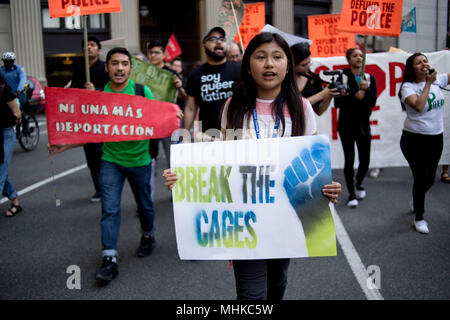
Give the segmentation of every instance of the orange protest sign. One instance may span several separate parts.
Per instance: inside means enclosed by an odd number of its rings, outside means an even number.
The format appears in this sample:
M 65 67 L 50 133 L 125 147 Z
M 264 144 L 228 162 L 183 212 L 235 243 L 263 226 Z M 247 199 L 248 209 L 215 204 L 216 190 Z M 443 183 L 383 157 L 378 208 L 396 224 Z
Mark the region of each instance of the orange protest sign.
M 51 18 L 64 17 L 71 16 L 86 15 L 117 12 L 121 11 L 121 5 L 120 0 L 48 0 L 49 9 Z
M 326 15 L 316 15 L 308 17 L 308 21 L 309 39 L 313 41 L 310 49 L 312 57 L 320 57 L 343 56 L 346 54 L 347 49 L 355 47 L 355 35 L 352 33 L 341 32 L 337 30 L 341 18 L 340 14 L 328 14 Z
M 261 32 L 261 30 L 265 25 L 265 6 L 264 1 L 260 3 L 253 3 L 245 4 L 245 12 L 239 29 L 241 34 L 244 50 L 248 44 L 254 36 Z M 237 34 L 234 41 L 239 43 L 239 37 Z
M 401 31 L 402 13 L 402 4 L 403 0 L 344 0 L 342 8 L 341 19 L 338 29 L 340 31 L 349 32 L 357 34 L 387 36 L 398 37 Z

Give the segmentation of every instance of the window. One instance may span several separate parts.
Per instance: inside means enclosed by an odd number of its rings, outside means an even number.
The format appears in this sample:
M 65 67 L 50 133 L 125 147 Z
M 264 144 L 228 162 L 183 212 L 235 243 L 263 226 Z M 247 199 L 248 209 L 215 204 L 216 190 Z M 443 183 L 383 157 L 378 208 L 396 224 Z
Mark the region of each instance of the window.
M 66 31 L 70 30 L 77 31 L 81 31 L 83 24 L 81 16 L 75 16 L 60 18 L 50 18 L 50 13 L 48 8 L 42 8 L 42 21 L 43 29 L 47 29 L 49 31 Z M 87 18 L 88 30 L 103 31 L 107 31 L 106 14 L 97 14 L 95 15 L 89 15 Z
M 88 18 L 88 23 L 90 27 L 90 29 L 106 29 L 105 16 L 104 14 L 97 14 L 95 15 L 90 15 Z
M 51 19 L 50 16 L 49 9 L 47 8 L 43 8 L 42 11 L 42 18 L 43 28 L 46 29 L 59 29 L 60 27 L 60 20 L 59 18 Z

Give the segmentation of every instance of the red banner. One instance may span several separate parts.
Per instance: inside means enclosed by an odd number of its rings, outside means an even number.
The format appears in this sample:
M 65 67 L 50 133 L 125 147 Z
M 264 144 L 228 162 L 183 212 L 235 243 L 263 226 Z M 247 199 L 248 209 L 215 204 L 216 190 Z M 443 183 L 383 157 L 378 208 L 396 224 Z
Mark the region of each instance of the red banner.
M 179 110 L 179 106 L 175 104 L 148 99 L 143 97 L 124 94 L 95 91 L 88 91 L 84 89 L 69 89 L 45 87 L 48 136 L 50 144 L 64 144 L 98 142 L 111 142 L 137 140 L 154 139 L 168 137 L 178 128 L 180 122 L 176 115 Z
M 165 61 L 168 62 L 169 62 L 178 56 L 182 54 L 182 50 L 175 37 L 173 33 L 170 37 L 165 49 Z
M 49 9 L 51 18 L 96 14 L 104 13 L 121 12 L 121 5 L 120 0 L 48 0 Z

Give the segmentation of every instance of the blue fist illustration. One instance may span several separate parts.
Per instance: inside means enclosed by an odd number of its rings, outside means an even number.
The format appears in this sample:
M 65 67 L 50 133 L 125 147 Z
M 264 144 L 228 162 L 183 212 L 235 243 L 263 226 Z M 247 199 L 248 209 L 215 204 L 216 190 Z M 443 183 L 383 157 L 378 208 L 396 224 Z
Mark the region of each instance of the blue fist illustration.
M 303 149 L 298 157 L 294 158 L 291 163 L 284 171 L 285 178 L 283 184 L 288 197 L 291 204 L 301 221 L 304 230 L 309 256 L 323 256 L 336 255 L 336 247 L 334 221 L 328 205 L 328 200 L 322 194 L 323 185 L 331 183 L 331 177 L 329 145 L 321 142 L 315 142 L 310 149 Z
M 296 211 L 307 205 L 312 199 L 322 196 L 322 189 L 324 185 L 331 182 L 331 172 L 326 168 L 330 168 L 330 159 L 329 146 L 320 142 L 316 142 L 311 148 L 310 150 L 304 149 L 300 152 L 300 156 L 295 158 L 291 161 L 291 165 L 284 170 L 285 178 L 283 184 L 288 196 L 290 202 Z

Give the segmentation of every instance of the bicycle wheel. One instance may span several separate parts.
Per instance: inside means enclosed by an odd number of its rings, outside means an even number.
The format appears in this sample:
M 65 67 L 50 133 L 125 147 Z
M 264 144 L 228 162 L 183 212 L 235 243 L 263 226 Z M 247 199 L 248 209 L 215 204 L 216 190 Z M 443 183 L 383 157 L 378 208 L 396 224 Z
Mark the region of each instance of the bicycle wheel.
M 37 146 L 39 141 L 39 126 L 37 120 L 34 115 L 30 114 L 24 114 L 24 119 L 21 124 L 21 131 L 19 137 L 19 144 L 26 152 L 34 150 Z

